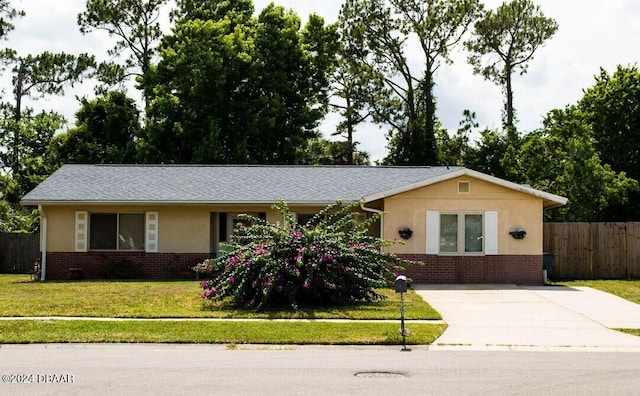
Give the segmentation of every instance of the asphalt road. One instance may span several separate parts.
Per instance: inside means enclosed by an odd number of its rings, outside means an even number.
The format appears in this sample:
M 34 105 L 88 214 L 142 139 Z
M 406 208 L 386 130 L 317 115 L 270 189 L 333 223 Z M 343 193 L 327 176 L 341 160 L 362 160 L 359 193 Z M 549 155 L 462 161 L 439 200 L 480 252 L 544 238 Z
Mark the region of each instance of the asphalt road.
M 498 394 L 529 395 L 603 394 L 636 395 L 640 389 L 640 353 L 575 352 L 545 352 L 429 351 L 427 347 L 414 348 L 411 352 L 401 352 L 398 347 L 238 346 L 234 349 L 224 345 L 108 344 L 51 344 L 47 345 L 0 345 L 0 395 L 322 395 L 494 395 Z

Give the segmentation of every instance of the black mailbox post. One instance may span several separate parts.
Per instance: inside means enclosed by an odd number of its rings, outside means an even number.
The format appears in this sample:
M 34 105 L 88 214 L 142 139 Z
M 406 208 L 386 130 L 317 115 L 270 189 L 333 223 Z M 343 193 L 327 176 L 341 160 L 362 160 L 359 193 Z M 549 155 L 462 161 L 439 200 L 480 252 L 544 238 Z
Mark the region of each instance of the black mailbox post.
M 408 289 L 408 285 L 406 276 L 401 275 L 397 276 L 394 282 L 394 288 L 396 293 L 400 293 L 401 299 L 401 308 L 400 306 L 401 314 L 401 332 L 403 339 L 403 347 L 401 351 L 412 351 L 406 347 L 406 341 L 407 331 L 405 327 L 404 318 L 404 297 L 403 299 L 404 294 Z

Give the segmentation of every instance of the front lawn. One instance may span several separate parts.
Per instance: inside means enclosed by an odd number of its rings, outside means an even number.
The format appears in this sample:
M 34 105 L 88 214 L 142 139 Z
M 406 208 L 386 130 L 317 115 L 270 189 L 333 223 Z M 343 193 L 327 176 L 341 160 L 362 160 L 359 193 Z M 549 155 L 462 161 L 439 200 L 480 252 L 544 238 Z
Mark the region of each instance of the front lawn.
M 371 304 L 363 304 L 344 307 L 302 308 L 297 311 L 269 311 L 257 313 L 245 308 L 232 306 L 228 303 L 212 303 L 201 298 L 201 289 L 198 281 L 91 281 L 69 282 L 32 282 L 28 275 L 0 275 L 0 317 L 61 316 L 109 317 L 128 318 L 267 318 L 330 319 L 397 319 L 399 315 L 399 295 L 392 290 L 386 289 L 380 291 L 388 299 Z M 414 292 L 405 293 L 405 318 L 410 319 L 441 319 L 440 315 Z
M 114 321 L 60 320 L 0 320 L 0 343 L 183 343 L 268 344 L 319 344 L 342 345 L 401 345 L 402 341 L 398 323 L 380 322 L 330 322 L 217 321 L 148 321 L 136 320 Z M 411 333 L 407 338 L 407 344 L 431 344 L 447 327 L 443 324 L 406 324 Z
M 199 281 L 92 281 L 70 282 L 33 282 L 26 275 L 0 275 L 0 317 L 64 316 L 68 317 L 167 318 L 310 319 L 399 319 L 399 295 L 388 289 L 379 291 L 388 297 L 385 301 L 344 307 L 308 308 L 295 311 L 270 311 L 258 313 L 226 303 L 214 304 L 202 299 Z M 172 343 L 343 344 L 365 345 L 402 343 L 398 322 L 249 321 L 223 321 L 127 320 L 121 321 L 99 320 L 49 320 L 26 319 L 22 320 L 0 320 L 0 343 L 103 342 L 168 342 Z M 429 344 L 443 333 L 447 325 L 407 323 L 410 333 L 407 344 Z M 405 314 L 407 319 L 440 319 L 440 315 L 435 311 L 414 292 L 405 294 Z

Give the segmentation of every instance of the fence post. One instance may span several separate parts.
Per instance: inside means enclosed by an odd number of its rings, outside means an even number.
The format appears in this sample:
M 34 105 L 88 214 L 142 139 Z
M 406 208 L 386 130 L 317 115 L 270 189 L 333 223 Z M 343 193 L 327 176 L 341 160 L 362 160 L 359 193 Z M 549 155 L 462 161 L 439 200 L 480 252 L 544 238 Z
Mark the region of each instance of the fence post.
M 630 279 L 629 268 L 629 262 L 628 241 L 628 230 L 627 223 L 624 223 L 624 262 L 625 276 L 628 280 Z

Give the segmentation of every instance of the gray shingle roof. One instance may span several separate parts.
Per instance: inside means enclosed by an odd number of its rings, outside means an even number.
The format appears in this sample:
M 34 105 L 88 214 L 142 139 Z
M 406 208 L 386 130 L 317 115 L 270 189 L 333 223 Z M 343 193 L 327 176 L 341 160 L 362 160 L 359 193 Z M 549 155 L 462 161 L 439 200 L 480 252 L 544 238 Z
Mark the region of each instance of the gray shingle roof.
M 215 203 L 219 202 L 274 203 L 282 199 L 290 203 L 330 203 L 337 200 L 352 201 L 417 184 L 464 169 L 459 167 L 387 167 L 353 166 L 273 166 L 161 165 L 64 165 L 22 199 L 24 205 L 34 205 L 47 203 L 98 202 L 129 203 Z

